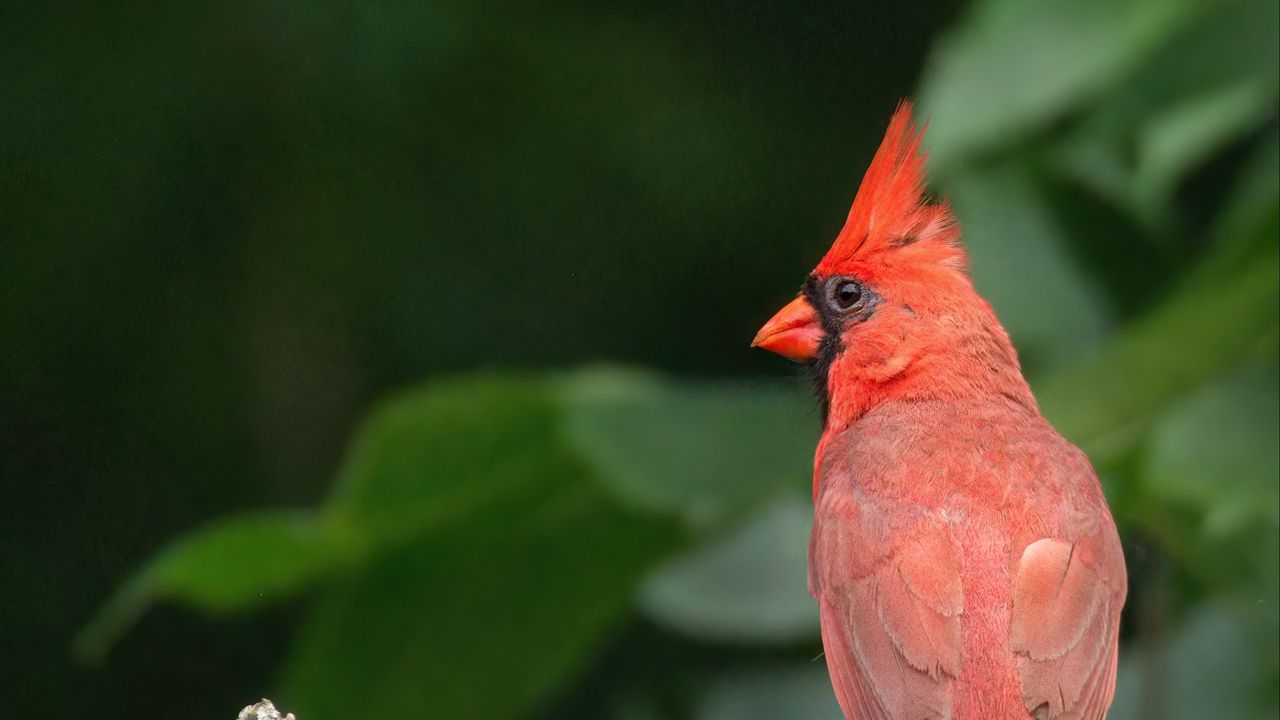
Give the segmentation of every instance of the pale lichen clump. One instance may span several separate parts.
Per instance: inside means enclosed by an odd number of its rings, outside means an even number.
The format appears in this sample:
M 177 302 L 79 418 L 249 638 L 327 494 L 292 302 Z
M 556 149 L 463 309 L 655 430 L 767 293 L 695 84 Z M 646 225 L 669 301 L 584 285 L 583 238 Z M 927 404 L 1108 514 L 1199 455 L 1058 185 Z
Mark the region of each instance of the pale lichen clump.
M 272 702 L 268 699 L 264 698 L 261 702 L 245 707 L 240 713 L 237 720 L 296 720 L 292 713 L 283 715 L 277 710 Z

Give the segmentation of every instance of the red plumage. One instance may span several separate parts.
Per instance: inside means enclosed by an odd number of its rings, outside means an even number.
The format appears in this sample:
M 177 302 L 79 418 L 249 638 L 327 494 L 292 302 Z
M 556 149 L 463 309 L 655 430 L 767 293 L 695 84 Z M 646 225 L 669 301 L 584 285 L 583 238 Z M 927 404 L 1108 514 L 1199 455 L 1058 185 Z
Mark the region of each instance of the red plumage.
M 1103 718 L 1114 693 L 1119 616 L 1128 585 L 1118 536 L 1097 479 L 1085 455 L 1056 433 L 1039 412 L 1007 334 L 966 275 L 958 228 L 946 206 L 924 200 L 924 157 L 908 103 L 898 109 L 857 193 L 845 226 L 810 278 L 804 294 L 767 323 L 753 343 L 812 364 L 828 403 L 825 426 L 815 457 L 815 519 L 810 551 L 810 589 L 819 603 L 827 661 L 839 703 L 849 719 Z

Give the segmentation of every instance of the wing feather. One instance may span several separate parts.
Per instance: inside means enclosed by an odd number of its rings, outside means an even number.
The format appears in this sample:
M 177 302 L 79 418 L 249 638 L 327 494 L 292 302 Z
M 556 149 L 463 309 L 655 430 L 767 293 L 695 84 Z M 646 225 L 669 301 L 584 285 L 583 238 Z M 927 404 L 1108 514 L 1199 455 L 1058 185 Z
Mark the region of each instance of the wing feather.
M 1074 542 L 1059 538 L 1043 538 L 1029 544 L 1022 553 L 1014 583 L 1009 643 L 1018 660 L 1019 674 L 1026 709 L 1038 720 L 1078 719 L 1098 720 L 1104 717 L 1114 694 L 1119 610 L 1123 603 L 1126 587 L 1123 557 L 1111 524 L 1090 528 Z
M 950 717 L 953 681 L 960 671 L 962 648 L 960 617 L 963 607 L 958 560 L 947 523 L 926 514 L 895 526 L 880 506 L 842 491 L 824 493 L 817 508 L 810 561 L 811 585 L 820 605 L 824 645 L 837 697 L 847 717 L 858 720 L 896 720 Z

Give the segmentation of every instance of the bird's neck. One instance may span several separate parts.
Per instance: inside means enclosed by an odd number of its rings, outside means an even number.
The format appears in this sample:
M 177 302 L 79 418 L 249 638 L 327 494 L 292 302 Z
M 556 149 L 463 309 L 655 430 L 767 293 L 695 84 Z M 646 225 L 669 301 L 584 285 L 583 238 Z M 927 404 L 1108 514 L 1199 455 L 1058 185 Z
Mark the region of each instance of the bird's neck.
M 933 401 L 1012 403 L 1038 415 L 1034 398 L 1022 374 L 1016 353 L 1006 333 L 991 313 L 963 329 L 948 331 L 946 338 L 924 336 L 914 341 L 908 340 L 891 362 L 868 366 L 836 361 L 829 383 L 829 402 L 823 436 L 842 433 L 868 413 L 887 403 Z

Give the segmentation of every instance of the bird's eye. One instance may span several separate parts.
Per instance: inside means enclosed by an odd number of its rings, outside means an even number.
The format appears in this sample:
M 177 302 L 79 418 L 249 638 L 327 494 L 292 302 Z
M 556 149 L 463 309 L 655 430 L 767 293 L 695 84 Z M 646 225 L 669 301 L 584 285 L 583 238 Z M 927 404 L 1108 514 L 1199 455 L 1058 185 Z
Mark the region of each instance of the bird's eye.
M 852 279 L 842 278 L 832 283 L 830 294 L 831 303 L 838 311 L 848 311 L 858 306 L 863 301 L 864 291 L 860 283 Z

